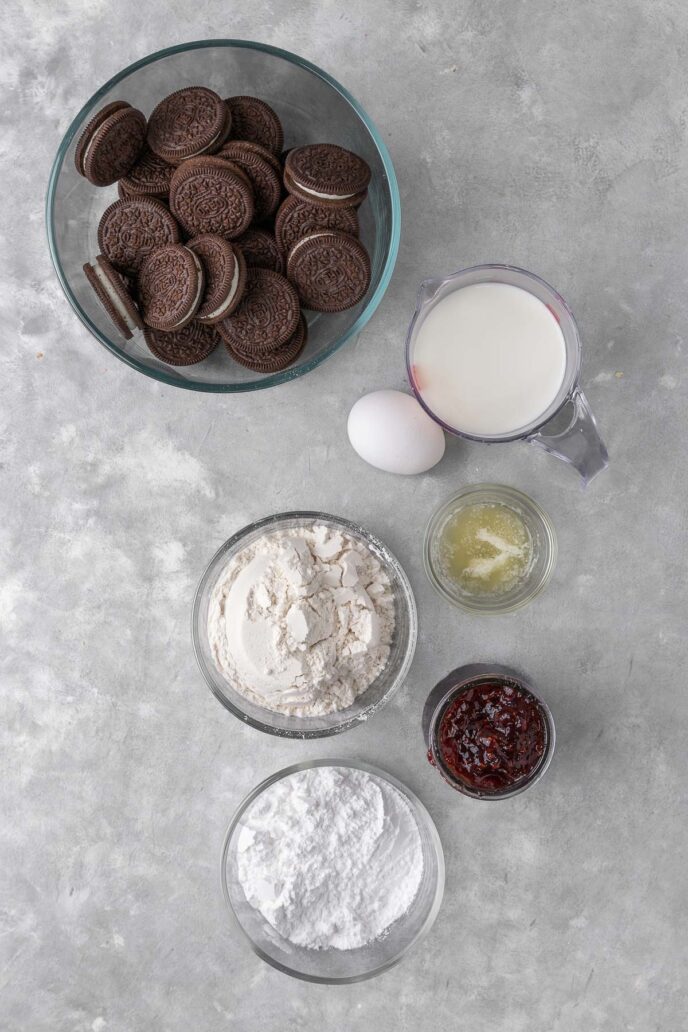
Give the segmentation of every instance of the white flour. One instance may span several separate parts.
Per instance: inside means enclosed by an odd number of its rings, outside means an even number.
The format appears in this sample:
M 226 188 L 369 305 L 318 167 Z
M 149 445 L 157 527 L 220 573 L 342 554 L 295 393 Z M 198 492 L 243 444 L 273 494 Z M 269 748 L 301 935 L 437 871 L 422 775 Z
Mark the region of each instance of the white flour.
M 262 707 L 296 716 L 321 715 L 346 708 L 376 679 L 388 660 L 396 615 L 390 582 L 379 561 L 362 542 L 338 531 L 318 525 L 267 534 L 238 554 L 224 569 L 211 595 L 208 619 L 209 642 L 217 665 L 235 689 Z
M 360 770 L 333 767 L 317 767 L 288 776 L 275 783 L 247 810 L 237 842 L 238 877 L 247 900 L 280 934 L 296 945 L 313 949 L 334 948 L 344 950 L 360 947 L 383 935 L 390 925 L 408 910 L 417 894 L 423 874 L 422 842 L 415 819 L 404 797 L 392 786 Z

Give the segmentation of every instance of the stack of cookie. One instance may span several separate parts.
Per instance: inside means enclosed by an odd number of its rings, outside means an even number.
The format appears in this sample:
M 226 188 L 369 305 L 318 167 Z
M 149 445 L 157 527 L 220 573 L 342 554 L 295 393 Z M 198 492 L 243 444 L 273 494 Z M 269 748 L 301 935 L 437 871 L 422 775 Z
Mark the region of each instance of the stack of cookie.
M 366 197 L 371 172 L 364 159 L 334 144 L 312 144 L 283 151 L 283 129 L 274 109 L 256 97 L 238 96 L 225 99 L 206 87 L 189 87 L 171 94 L 155 108 L 149 119 L 126 102 L 108 103 L 86 127 L 76 148 L 76 169 L 97 187 L 117 183 L 119 198 L 104 211 L 98 230 L 99 256 L 84 266 L 85 275 L 120 332 L 128 339 L 141 329 L 149 349 L 163 362 L 185 366 L 205 359 L 221 340 L 233 360 L 252 370 L 269 374 L 292 365 L 307 343 L 307 323 L 302 310 L 336 313 L 360 303 L 370 285 L 370 259 L 360 239 L 357 209 Z

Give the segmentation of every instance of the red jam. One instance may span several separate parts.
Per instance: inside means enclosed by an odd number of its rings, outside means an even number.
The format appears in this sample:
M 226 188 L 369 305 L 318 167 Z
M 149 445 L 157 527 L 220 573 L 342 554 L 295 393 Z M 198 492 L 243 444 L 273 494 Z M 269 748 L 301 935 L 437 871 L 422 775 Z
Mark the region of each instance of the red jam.
M 512 682 L 501 683 L 495 680 L 470 687 L 460 693 L 450 702 L 442 715 L 437 734 L 437 743 L 442 763 L 452 777 L 473 789 L 486 792 L 497 792 L 512 788 L 528 778 L 539 764 L 546 749 L 546 724 L 542 709 L 530 692 Z

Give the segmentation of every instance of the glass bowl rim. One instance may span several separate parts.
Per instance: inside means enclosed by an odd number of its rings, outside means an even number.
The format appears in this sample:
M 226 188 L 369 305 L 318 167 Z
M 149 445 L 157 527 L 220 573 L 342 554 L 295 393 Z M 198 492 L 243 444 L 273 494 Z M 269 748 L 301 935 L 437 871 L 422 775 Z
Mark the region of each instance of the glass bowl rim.
M 323 984 L 350 984 L 370 979 L 398 964 L 409 951 L 429 933 L 438 915 L 443 898 L 445 882 L 445 869 L 444 854 L 440 837 L 435 824 L 427 808 L 417 795 L 401 781 L 385 770 L 361 760 L 334 757 L 303 761 L 283 768 L 264 779 L 247 794 L 237 808 L 226 831 L 221 852 L 221 882 L 223 895 L 233 921 L 247 940 L 255 954 L 268 964 L 285 974 L 301 980 Z M 323 766 L 330 767 L 341 767 L 362 771 L 387 782 L 400 791 L 409 804 L 417 823 L 425 829 L 435 857 L 437 874 L 433 902 L 426 918 L 418 932 L 398 954 L 371 971 L 354 976 L 329 978 L 298 972 L 281 963 L 264 952 L 248 933 L 238 918 L 231 901 L 227 884 L 227 860 L 231 838 L 241 818 L 251 804 L 268 788 L 279 780 L 301 771 Z
M 516 488 L 501 483 L 485 483 L 467 485 L 453 494 L 433 511 L 426 525 L 423 544 L 423 561 L 426 574 L 435 591 L 444 599 L 465 612 L 473 614 L 492 616 L 515 612 L 528 604 L 544 590 L 553 575 L 558 556 L 558 545 L 555 527 L 549 515 L 533 498 Z M 509 604 L 502 604 L 497 597 L 483 606 L 473 604 L 467 599 L 459 599 L 447 589 L 437 574 L 431 560 L 431 546 L 438 531 L 440 522 L 445 513 L 461 499 L 481 492 L 493 493 L 507 503 L 509 499 L 521 503 L 543 526 L 548 547 L 547 561 L 542 576 Z
M 378 710 L 382 709 L 404 684 L 414 658 L 418 635 L 418 618 L 416 601 L 409 578 L 400 562 L 383 541 L 360 524 L 326 512 L 305 510 L 295 510 L 282 512 L 263 517 L 240 528 L 217 549 L 203 571 L 194 596 L 191 614 L 191 633 L 193 649 L 198 667 L 208 687 L 217 700 L 238 719 L 256 730 L 285 739 L 307 740 L 330 737 L 344 732 L 371 718 Z M 200 648 L 199 617 L 203 596 L 207 588 L 211 572 L 221 558 L 231 553 L 242 540 L 257 530 L 277 529 L 285 521 L 294 519 L 315 523 L 319 520 L 329 521 L 345 531 L 373 546 L 384 558 L 385 564 L 392 568 L 401 585 L 409 623 L 408 635 L 400 668 L 391 686 L 379 700 L 359 712 L 330 727 L 320 729 L 312 728 L 301 730 L 280 728 L 251 716 L 224 695 L 216 686 L 208 671 Z M 266 710 L 266 721 L 271 711 Z
M 539 693 L 525 677 L 498 664 L 480 664 L 486 669 L 466 676 L 447 689 L 433 710 L 429 726 L 429 749 L 432 756 L 433 765 L 447 784 L 464 796 L 479 801 L 500 801 L 514 797 L 524 792 L 539 782 L 550 766 L 556 746 L 556 729 L 553 716 L 549 706 Z M 450 703 L 461 694 L 473 686 L 491 680 L 512 681 L 535 699 L 542 712 L 547 733 L 547 747 L 539 763 L 527 778 L 511 788 L 493 793 L 472 789 L 453 776 L 443 763 L 439 751 L 435 748 L 437 733 L 443 713 Z
M 69 303 L 82 323 L 101 344 L 121 361 L 137 371 L 167 385 L 205 393 L 233 394 L 265 389 L 298 378 L 313 370 L 337 351 L 350 339 L 360 333 L 378 307 L 388 287 L 397 258 L 400 240 L 401 208 L 399 188 L 391 156 L 377 127 L 354 96 L 333 77 L 313 63 L 287 50 L 256 41 L 230 38 L 196 40 L 158 50 L 132 63 L 113 76 L 98 89 L 82 107 L 70 124 L 60 143 L 50 171 L 45 204 L 45 218 L 50 255 L 58 280 Z M 391 221 L 388 253 L 375 291 L 353 324 L 321 353 L 302 365 L 267 375 L 262 379 L 241 381 L 235 384 L 208 383 L 199 381 L 183 381 L 165 370 L 152 368 L 122 350 L 101 331 L 82 308 L 71 287 L 62 266 L 55 237 L 55 193 L 67 151 L 74 137 L 98 103 L 110 89 L 141 68 L 175 54 L 212 47 L 253 50 L 273 55 L 312 73 L 334 89 L 350 106 L 364 124 L 380 156 L 388 186 L 391 208 Z

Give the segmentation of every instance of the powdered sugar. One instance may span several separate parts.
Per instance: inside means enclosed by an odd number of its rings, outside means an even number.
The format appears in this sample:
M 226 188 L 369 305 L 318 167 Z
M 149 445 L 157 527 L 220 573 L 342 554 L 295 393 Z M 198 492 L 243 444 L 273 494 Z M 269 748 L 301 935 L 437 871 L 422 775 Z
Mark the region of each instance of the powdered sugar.
M 420 832 L 407 802 L 394 786 L 363 771 L 347 768 L 320 766 L 289 775 L 268 788 L 245 813 L 237 842 L 237 874 L 247 900 L 282 935 L 300 947 L 354 949 L 382 936 L 410 907 L 418 892 L 424 869 Z
M 208 619 L 208 635 L 216 664 L 237 691 L 263 707 L 297 716 L 319 715 L 347 708 L 376 679 L 388 660 L 396 615 L 390 582 L 382 566 L 366 545 L 348 534 L 319 525 L 266 534 L 234 557 L 223 571 L 211 595 Z

